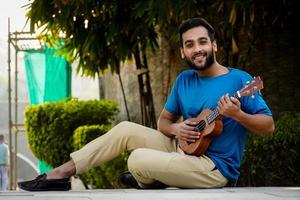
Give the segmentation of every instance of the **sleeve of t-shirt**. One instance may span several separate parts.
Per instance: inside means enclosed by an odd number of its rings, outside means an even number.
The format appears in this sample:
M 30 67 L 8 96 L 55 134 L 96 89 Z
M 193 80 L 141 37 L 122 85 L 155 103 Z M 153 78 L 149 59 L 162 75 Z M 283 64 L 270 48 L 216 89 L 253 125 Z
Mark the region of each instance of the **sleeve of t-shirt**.
M 172 88 L 167 100 L 164 106 L 165 109 L 169 112 L 175 115 L 181 115 L 181 112 L 179 104 L 178 93 L 178 87 L 180 80 L 180 76 L 178 76 L 175 81 Z
M 272 113 L 262 96 L 259 92 L 257 92 L 252 96 L 254 97 L 243 97 L 241 100 L 242 105 L 242 110 L 249 114 L 263 114 L 267 115 L 272 116 Z M 242 79 L 243 85 L 246 85 L 246 82 L 252 80 L 252 77 L 248 74 L 246 74 Z

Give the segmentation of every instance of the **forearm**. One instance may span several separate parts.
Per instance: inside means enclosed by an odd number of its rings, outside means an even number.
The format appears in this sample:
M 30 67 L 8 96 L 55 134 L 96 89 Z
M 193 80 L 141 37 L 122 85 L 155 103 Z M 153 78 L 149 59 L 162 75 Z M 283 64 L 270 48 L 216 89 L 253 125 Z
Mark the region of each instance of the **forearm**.
M 165 135 L 169 137 L 176 137 L 177 139 L 184 140 L 188 142 L 193 142 L 200 137 L 200 133 L 196 130 L 195 129 L 196 122 L 191 120 L 186 120 L 179 122 L 178 121 L 180 118 L 180 116 L 177 116 L 171 113 L 164 109 L 163 110 L 158 120 L 158 130 Z
M 169 137 L 173 137 L 176 136 L 176 123 L 169 120 L 163 117 L 160 117 L 158 120 L 158 130 L 165 135 Z
M 245 127 L 250 131 L 255 133 L 259 135 L 271 135 L 274 131 L 275 127 L 273 119 L 271 116 L 269 116 L 262 114 L 253 114 L 255 115 L 248 114 L 240 110 L 240 111 L 236 113 L 236 115 L 232 117 L 234 119 L 244 126 Z

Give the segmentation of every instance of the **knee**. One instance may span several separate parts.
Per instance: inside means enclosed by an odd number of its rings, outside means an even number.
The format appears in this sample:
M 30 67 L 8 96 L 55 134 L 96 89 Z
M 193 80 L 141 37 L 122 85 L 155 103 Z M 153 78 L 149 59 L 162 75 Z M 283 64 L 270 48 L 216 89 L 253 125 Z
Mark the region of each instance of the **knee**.
M 127 121 L 123 121 L 119 123 L 111 129 L 114 131 L 119 133 L 118 134 L 126 132 L 126 130 L 127 130 L 131 127 L 132 123 L 132 122 Z
M 123 121 L 119 123 L 113 128 L 115 128 L 123 132 L 127 130 L 131 130 L 137 126 L 138 126 L 137 124 L 132 122 L 127 121 Z
M 143 148 L 137 148 L 139 149 L 135 149 L 130 155 L 127 162 L 129 171 L 136 171 L 136 170 L 144 168 L 143 166 L 146 165 L 146 153 L 147 149 Z
M 121 128 L 129 126 L 132 122 L 127 121 L 123 121 L 119 123 L 114 127 L 118 127 Z

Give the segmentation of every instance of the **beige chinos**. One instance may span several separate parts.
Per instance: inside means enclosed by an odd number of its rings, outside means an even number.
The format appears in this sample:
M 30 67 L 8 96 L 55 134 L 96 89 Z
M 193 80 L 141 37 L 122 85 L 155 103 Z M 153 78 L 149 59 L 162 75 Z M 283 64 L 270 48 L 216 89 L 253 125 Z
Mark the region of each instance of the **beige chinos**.
M 84 172 L 91 168 L 99 165 L 116 157 L 123 151 L 132 151 L 128 159 L 128 168 L 139 183 L 140 186 L 145 188 L 156 180 L 170 186 L 182 188 L 199 188 L 222 187 L 226 185 L 227 181 L 215 167 L 214 163 L 209 158 L 205 156 L 200 157 L 185 155 L 182 150 L 178 147 L 176 140 L 168 137 L 156 130 L 130 122 L 121 122 L 105 134 L 97 138 L 86 145 L 81 149 L 70 154 L 75 164 L 77 174 Z

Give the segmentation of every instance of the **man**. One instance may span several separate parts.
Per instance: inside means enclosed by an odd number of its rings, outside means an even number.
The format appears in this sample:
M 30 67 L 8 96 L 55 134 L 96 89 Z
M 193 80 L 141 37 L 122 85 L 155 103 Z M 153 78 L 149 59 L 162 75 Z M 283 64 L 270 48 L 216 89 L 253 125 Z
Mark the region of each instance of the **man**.
M 1 134 L 0 137 L 0 190 L 3 191 L 7 190 L 8 182 L 8 146 L 5 144 L 4 139 L 4 135 Z
M 240 100 L 226 95 L 237 91 L 252 78 L 245 72 L 220 65 L 216 60 L 217 45 L 214 36 L 214 29 L 207 21 L 201 18 L 195 18 L 187 21 L 180 26 L 181 54 L 191 68 L 181 73 L 177 78 L 163 110 L 160 115 L 158 122 L 158 131 L 130 122 L 122 122 L 113 128 L 109 132 L 87 144 L 81 149 L 70 154 L 71 160 L 49 172 L 40 176 L 33 180 L 19 183 L 19 188 L 31 191 L 54 190 L 70 190 L 69 178 L 73 175 L 78 174 L 114 158 L 124 151 L 132 151 L 128 160 L 128 168 L 130 172 L 122 175 L 121 182 L 143 188 L 162 188 L 168 186 L 183 188 L 202 188 L 223 187 L 229 182 L 235 182 L 239 176 L 239 170 L 248 130 L 258 134 L 271 134 L 274 130 L 274 124 L 271 112 L 260 95 L 255 93 L 256 98 L 245 97 Z M 217 108 L 223 117 L 224 128 L 222 133 L 212 141 L 204 155 L 200 156 L 186 155 L 178 145 L 178 139 L 191 143 L 196 141 L 200 136 L 200 132 L 195 128 L 196 123 L 189 119 L 196 117 L 204 108 Z M 177 122 L 182 115 L 183 121 Z

